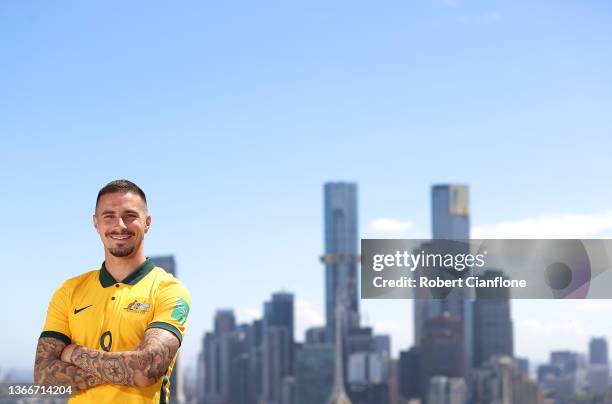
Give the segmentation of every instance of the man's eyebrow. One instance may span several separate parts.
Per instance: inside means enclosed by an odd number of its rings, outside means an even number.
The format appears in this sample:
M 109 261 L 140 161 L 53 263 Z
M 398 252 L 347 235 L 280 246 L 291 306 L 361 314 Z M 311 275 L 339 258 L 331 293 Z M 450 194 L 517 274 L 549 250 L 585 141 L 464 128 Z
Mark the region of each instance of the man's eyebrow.
M 136 210 L 131 209 L 127 209 L 123 211 L 120 213 L 125 214 L 133 214 L 140 215 L 140 213 Z M 114 214 L 117 212 L 113 210 L 105 210 L 100 213 L 101 216 L 108 214 Z

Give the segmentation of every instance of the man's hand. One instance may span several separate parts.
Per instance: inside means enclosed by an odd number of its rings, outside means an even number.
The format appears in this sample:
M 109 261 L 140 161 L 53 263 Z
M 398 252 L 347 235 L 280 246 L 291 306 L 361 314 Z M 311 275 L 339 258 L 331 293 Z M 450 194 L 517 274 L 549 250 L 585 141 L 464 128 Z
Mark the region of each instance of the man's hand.
M 60 359 L 61 355 L 66 344 L 58 339 L 50 337 L 41 337 L 38 342 L 34 370 L 34 383 L 40 385 L 67 385 L 75 387 L 79 390 L 87 389 L 103 383 L 102 379 L 83 370 Z
M 70 357 L 72 353 L 77 346 L 76 344 L 68 344 L 63 350 L 61 354 L 61 360 L 67 363 L 71 363 L 70 361 Z
M 61 357 L 85 372 L 96 376 L 105 382 L 114 384 L 138 387 L 147 387 L 153 385 L 167 370 L 179 347 L 179 340 L 175 335 L 168 331 L 158 328 L 147 329 L 141 342 L 134 351 L 116 352 L 106 352 L 71 344 L 64 349 Z

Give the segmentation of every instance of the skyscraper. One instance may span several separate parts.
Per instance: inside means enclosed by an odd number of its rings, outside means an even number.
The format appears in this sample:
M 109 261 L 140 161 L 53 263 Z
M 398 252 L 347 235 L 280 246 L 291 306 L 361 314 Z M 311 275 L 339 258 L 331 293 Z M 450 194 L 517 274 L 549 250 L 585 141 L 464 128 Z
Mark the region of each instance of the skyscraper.
M 427 397 L 433 376 L 444 376 L 450 378 L 459 378 L 464 377 L 464 362 L 462 323 L 460 319 L 448 313 L 446 313 L 441 316 L 427 319 L 424 326 L 424 334 L 420 350 L 420 375 L 419 380 L 421 384 L 420 389 L 420 394 L 422 398 Z
M 512 358 L 503 356 L 494 356 L 473 372 L 472 381 L 472 390 L 473 392 L 471 402 L 474 404 L 507 403 L 536 404 L 542 403 L 540 389 L 527 375 L 520 371 Z
M 467 185 L 434 185 L 432 188 L 432 239 L 463 240 L 469 239 L 470 230 L 469 209 L 469 189 Z
M 452 240 L 457 241 L 470 240 L 469 189 L 467 185 L 445 184 L 443 185 L 433 185 L 432 190 L 432 240 Z M 424 334 L 424 326 L 427 319 L 436 318 L 448 313 L 455 317 L 460 323 L 463 345 L 462 351 L 464 356 L 462 362 L 465 368 L 463 374 L 468 375 L 473 359 L 473 308 L 470 296 L 464 296 L 464 299 L 448 299 L 414 300 L 414 341 L 417 348 L 421 345 Z
M 462 378 L 449 378 L 442 376 L 435 376 L 431 378 L 428 394 L 427 404 L 464 404 L 466 399 L 466 389 L 464 381 Z
M 403 400 L 418 399 L 420 396 L 420 387 L 419 376 L 420 378 L 419 353 L 415 347 L 411 347 L 408 351 L 400 351 L 399 368 L 399 393 Z
M 239 371 L 244 367 L 240 359 L 246 350 L 242 331 L 234 326 L 231 330 L 227 325 L 235 325 L 234 313 L 230 310 L 218 310 L 214 320 L 215 328 L 214 332 L 206 332 L 203 343 L 205 381 L 204 392 L 204 404 L 225 404 L 235 401 L 236 395 L 241 392 L 237 385 L 241 383 L 244 378 L 243 372 Z
M 510 292 L 508 288 L 479 288 L 476 293 L 477 297 L 474 303 L 474 361 L 473 365 L 480 366 L 494 356 L 514 357 L 513 342 L 513 324 L 511 318 L 509 296 L 510 298 Z M 487 270 L 479 279 L 494 279 L 499 276 L 505 277 L 502 271 Z
M 325 252 L 322 259 L 325 265 L 325 283 L 326 333 L 328 342 L 333 344 L 335 329 L 335 310 L 337 297 L 343 299 L 348 328 L 351 329 L 359 326 L 358 286 L 357 267 L 359 262 L 358 247 L 357 189 L 357 184 L 339 182 L 337 183 L 325 183 L 324 191 Z
M 282 404 L 282 397 L 283 381 L 286 376 L 293 376 L 294 362 L 294 327 L 293 294 L 280 292 L 272 295 L 272 299 L 264 304 L 263 333 L 263 349 L 262 390 L 263 402 L 267 404 Z
M 305 342 L 308 344 L 324 344 L 326 341 L 326 332 L 325 327 L 311 327 L 306 330 Z
M 607 341 L 605 337 L 599 338 L 592 338 L 589 343 L 589 364 L 608 364 L 608 350 Z
M 599 338 L 592 338 L 589 343 L 589 355 L 588 378 L 589 391 L 601 394 L 603 394 L 608 390 L 609 382 L 608 349 L 605 337 Z
M 296 404 L 301 404 L 324 403 L 329 397 L 332 391 L 334 367 L 334 346 L 331 344 L 315 343 L 305 343 L 297 353 L 295 374 L 296 382 Z

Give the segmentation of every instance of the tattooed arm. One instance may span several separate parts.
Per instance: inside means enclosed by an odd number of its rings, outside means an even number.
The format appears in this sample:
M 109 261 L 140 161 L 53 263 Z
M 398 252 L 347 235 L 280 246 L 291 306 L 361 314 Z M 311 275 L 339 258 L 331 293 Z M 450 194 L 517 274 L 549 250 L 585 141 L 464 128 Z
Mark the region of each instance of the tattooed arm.
M 103 383 L 102 379 L 60 359 L 61 354 L 66 344 L 58 339 L 50 337 L 41 337 L 38 341 L 34 370 L 34 383 L 38 385 L 69 385 L 75 387 L 79 390 L 87 389 Z
M 105 382 L 121 385 L 140 387 L 147 387 L 153 385 L 164 374 L 179 348 L 179 342 L 176 336 L 170 332 L 159 328 L 147 329 L 141 342 L 134 351 L 116 352 L 105 352 L 72 344 L 67 347 L 62 354 L 62 359 L 77 366 L 84 371 L 100 378 Z

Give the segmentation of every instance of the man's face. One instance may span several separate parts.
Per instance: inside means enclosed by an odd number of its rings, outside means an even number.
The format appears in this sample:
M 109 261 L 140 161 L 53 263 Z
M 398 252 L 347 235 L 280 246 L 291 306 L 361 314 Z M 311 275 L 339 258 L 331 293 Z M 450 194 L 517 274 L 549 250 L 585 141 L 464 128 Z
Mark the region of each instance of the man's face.
M 101 238 L 106 250 L 115 257 L 126 257 L 131 256 L 134 252 L 139 250 L 144 238 L 144 234 L 148 231 L 151 223 L 151 218 L 148 214 L 147 208 L 142 198 L 137 194 L 130 192 L 125 193 L 118 192 L 103 195 L 100 199 L 93 218 L 95 228 Z

